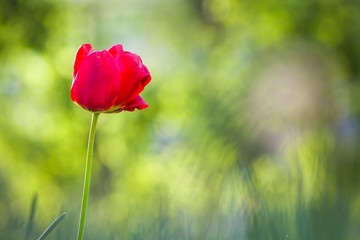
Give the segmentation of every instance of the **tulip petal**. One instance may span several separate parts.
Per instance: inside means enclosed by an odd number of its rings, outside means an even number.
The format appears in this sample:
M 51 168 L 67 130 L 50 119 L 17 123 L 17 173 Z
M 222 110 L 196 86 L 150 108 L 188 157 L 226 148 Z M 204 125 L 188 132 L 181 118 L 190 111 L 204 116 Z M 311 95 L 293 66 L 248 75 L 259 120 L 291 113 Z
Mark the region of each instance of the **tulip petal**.
M 87 56 L 82 62 L 74 79 L 74 82 L 71 91 L 71 96 L 74 102 L 75 102 L 82 107 L 90 111 L 97 112 L 104 112 L 112 107 L 116 99 L 121 86 L 121 80 L 120 69 L 112 56 L 105 50 L 101 52 L 94 52 Z
M 80 65 L 85 58 L 87 56 L 91 53 L 95 51 L 93 49 L 91 45 L 92 44 L 83 44 L 78 50 L 75 57 L 74 68 L 73 77 L 74 75 L 74 78 L 77 73 Z
M 149 72 L 146 66 L 142 64 L 142 65 L 139 70 L 138 76 L 138 80 L 139 79 L 132 92 L 126 101 L 125 104 L 126 105 L 139 95 L 138 94 L 142 92 L 147 84 L 151 81 L 151 77 Z
M 142 92 L 145 86 L 150 82 L 151 78 L 150 74 L 148 70 L 144 64 L 143 65 L 141 58 L 137 55 L 126 51 L 122 54 L 117 54 L 115 58 L 117 62 L 121 72 L 122 86 L 118 95 L 115 105 L 125 106 L 131 102 L 138 94 Z
M 119 58 L 122 54 L 124 54 L 123 46 L 121 44 L 117 44 L 113 46 L 107 51 L 115 58 Z
M 124 109 L 125 111 L 129 111 L 131 112 L 135 110 L 136 109 L 140 110 L 144 109 L 148 107 L 148 105 L 138 94 L 129 104 L 128 103 Z

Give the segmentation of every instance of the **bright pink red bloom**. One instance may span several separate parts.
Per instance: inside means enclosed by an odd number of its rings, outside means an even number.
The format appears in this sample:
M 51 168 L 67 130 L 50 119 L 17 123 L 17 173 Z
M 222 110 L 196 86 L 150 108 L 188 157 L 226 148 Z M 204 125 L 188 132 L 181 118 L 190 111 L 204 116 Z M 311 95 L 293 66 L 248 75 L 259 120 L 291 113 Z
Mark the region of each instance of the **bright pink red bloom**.
M 118 44 L 113 46 L 108 50 L 98 51 L 93 51 L 91 44 L 83 44 L 78 50 L 76 54 L 74 65 L 73 81 L 71 89 L 71 100 L 88 111 L 106 113 L 120 112 L 124 110 L 129 111 L 140 110 L 148 107 L 147 103 L 138 95 L 150 81 L 151 77 L 149 72 L 139 56 L 130 52 L 124 51 L 122 45 Z

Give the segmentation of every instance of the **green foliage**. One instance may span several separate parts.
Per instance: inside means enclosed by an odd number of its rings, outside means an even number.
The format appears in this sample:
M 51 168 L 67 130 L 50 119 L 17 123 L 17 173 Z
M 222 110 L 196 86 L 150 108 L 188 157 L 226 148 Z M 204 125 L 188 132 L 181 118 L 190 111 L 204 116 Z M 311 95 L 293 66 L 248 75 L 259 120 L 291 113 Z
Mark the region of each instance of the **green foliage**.
M 39 236 L 57 214 L 66 211 L 69 215 L 52 234 L 53 239 L 75 239 L 80 207 L 87 138 L 91 114 L 71 103 L 70 92 L 73 60 L 77 48 L 84 43 L 91 43 L 98 51 L 119 42 L 128 50 L 139 54 L 152 74 L 153 80 L 141 95 L 149 105 L 148 109 L 131 113 L 100 115 L 95 143 L 92 179 L 84 239 L 357 239 L 360 219 L 359 131 L 360 115 L 359 101 L 360 47 L 359 36 L 360 6 L 357 1 L 314 0 L 304 1 L 297 0 L 281 1 L 209 0 L 129 1 L 1 0 L 0 8 L 0 158 L 0 239 L 22 239 L 28 227 L 29 200 L 35 191 L 39 196 L 32 236 Z

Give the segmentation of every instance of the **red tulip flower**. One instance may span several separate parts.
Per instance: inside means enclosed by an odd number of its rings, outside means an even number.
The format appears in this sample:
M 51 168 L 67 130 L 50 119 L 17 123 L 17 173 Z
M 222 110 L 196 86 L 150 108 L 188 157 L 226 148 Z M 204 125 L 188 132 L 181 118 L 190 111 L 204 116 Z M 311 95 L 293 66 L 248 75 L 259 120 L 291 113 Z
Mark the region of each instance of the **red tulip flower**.
M 137 55 L 130 52 L 124 51 L 122 45 L 118 44 L 113 46 L 108 50 L 98 51 L 94 51 L 90 44 L 83 44 L 77 51 L 74 64 L 73 81 L 71 91 L 71 100 L 88 111 L 99 113 L 109 113 L 120 112 L 124 110 L 129 111 L 140 110 L 148 107 L 147 103 L 138 95 L 150 81 L 151 77 L 147 68 L 142 62 L 141 58 Z
M 77 51 L 75 58 L 72 87 L 71 88 L 71 100 L 86 110 L 93 112 L 92 117 L 88 143 L 85 170 L 84 184 L 77 239 L 82 240 L 84 235 L 85 219 L 89 193 L 94 140 L 97 121 L 100 113 L 112 113 L 124 111 L 134 111 L 136 108 L 140 110 L 148 107 L 147 103 L 142 99 L 139 95 L 151 79 L 150 73 L 138 55 L 123 50 L 123 46 L 119 44 L 112 46 L 109 50 L 97 51 L 93 51 L 91 44 L 83 44 Z

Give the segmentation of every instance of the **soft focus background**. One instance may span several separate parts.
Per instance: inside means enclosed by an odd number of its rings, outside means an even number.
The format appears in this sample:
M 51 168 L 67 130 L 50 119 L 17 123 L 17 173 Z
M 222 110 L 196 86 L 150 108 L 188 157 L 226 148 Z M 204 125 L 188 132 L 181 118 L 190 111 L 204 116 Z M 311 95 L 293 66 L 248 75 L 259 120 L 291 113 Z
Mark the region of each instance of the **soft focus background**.
M 0 0 L 0 239 L 23 239 L 33 196 L 39 194 L 32 239 L 36 239 L 55 218 L 65 211 L 67 215 L 48 239 L 75 239 L 81 199 L 87 140 L 91 115 L 70 101 L 74 54 L 82 43 L 91 43 L 96 50 L 108 49 L 112 44 L 121 43 L 125 49 L 139 54 L 154 78 L 141 95 L 149 105 L 147 110 L 100 116 L 95 147 L 91 191 L 84 239 L 276 239 L 325 240 L 360 239 L 360 2 L 356 0 L 263 0 L 259 1 L 239 0 L 80 0 Z

